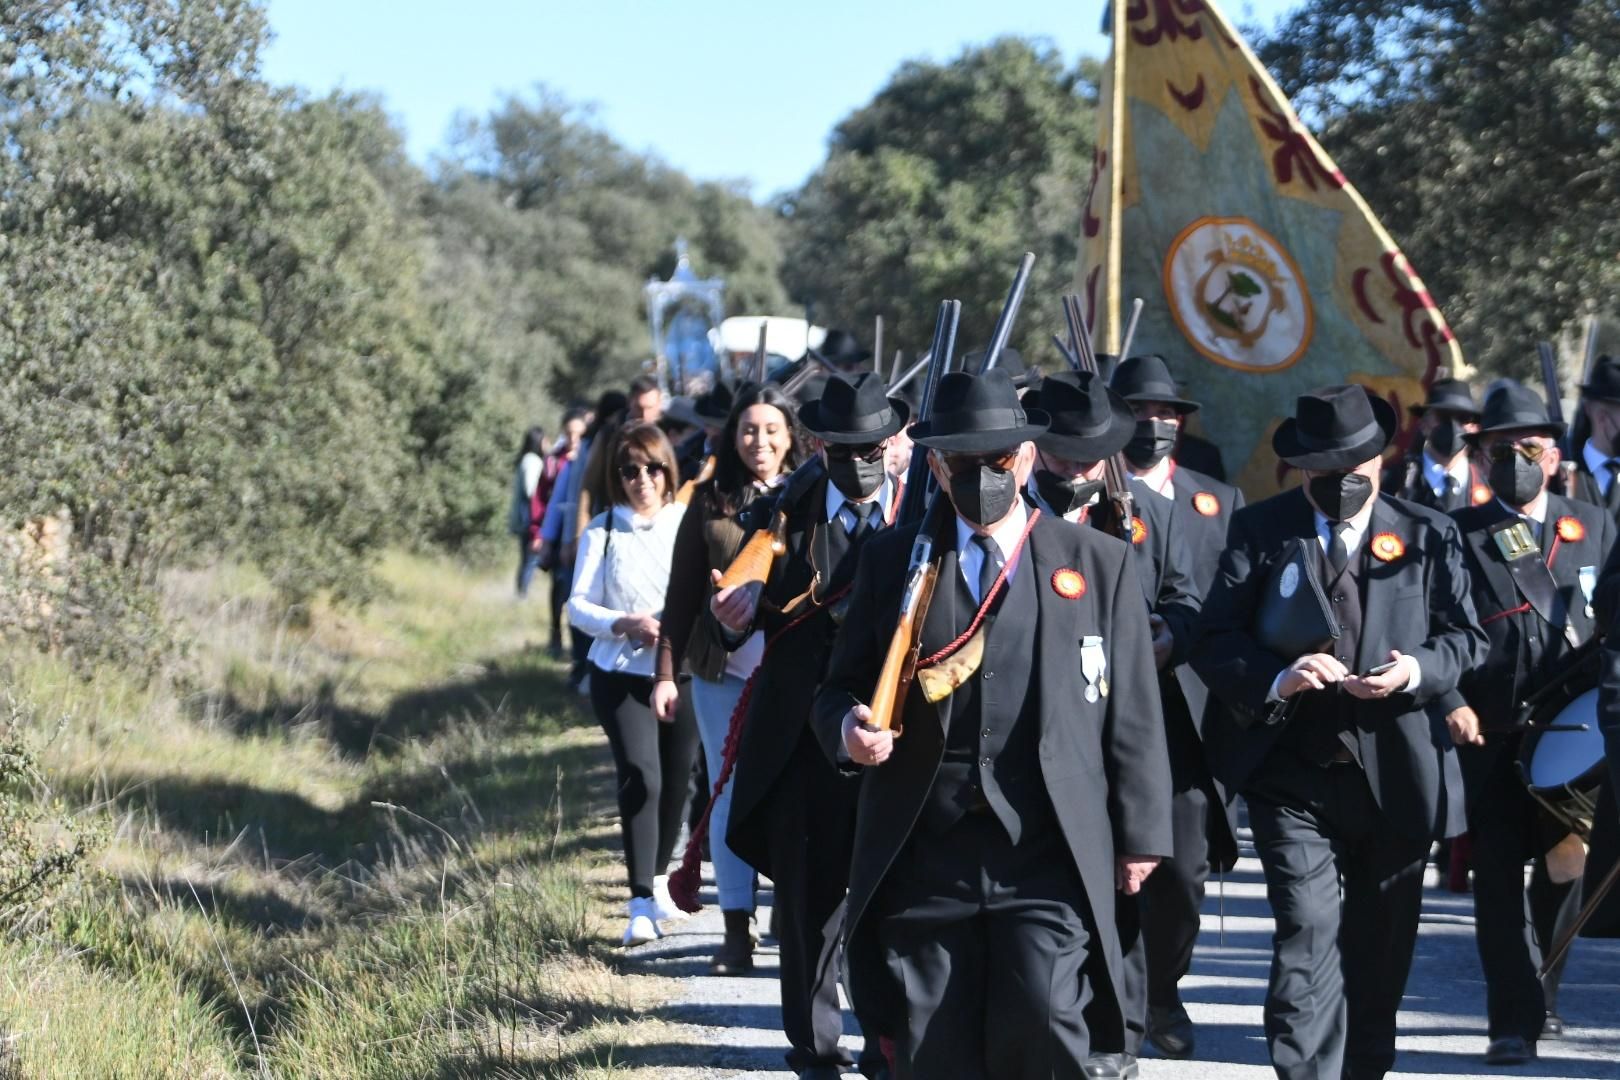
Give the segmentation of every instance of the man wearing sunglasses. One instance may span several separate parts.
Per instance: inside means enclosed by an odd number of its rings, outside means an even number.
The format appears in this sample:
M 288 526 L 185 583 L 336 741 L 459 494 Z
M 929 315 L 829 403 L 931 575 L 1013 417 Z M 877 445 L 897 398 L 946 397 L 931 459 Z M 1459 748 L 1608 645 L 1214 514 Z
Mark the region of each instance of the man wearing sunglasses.
M 1146 608 L 1126 544 L 1030 506 L 1021 497 L 1048 417 L 1021 405 L 1009 377 L 995 370 L 983 376 L 949 373 L 940 382 L 933 413 L 911 430 L 946 501 L 924 522 L 881 535 L 865 549 L 827 677 L 815 702 L 815 724 L 828 754 L 863 770 L 848 905 L 849 986 L 857 1014 L 870 1016 L 895 1041 L 897 1077 L 1005 1080 L 1083 1076 L 1091 1041 L 1089 1001 L 1097 999 L 1098 1024 L 1122 1027 L 1120 950 L 1114 922 L 1115 891 L 1133 895 L 1169 846 L 1169 777 Z M 897 623 L 912 549 L 921 527 L 929 529 L 938 578 L 921 627 L 918 671 L 889 729 L 872 728 L 869 702 Z
M 1438 700 L 1458 750 L 1465 780 L 1472 847 L 1477 944 L 1486 983 L 1489 1039 L 1484 1062 L 1494 1065 L 1524 1064 L 1535 1057 L 1537 1040 L 1563 1034 L 1556 1001 L 1562 966 L 1538 980 L 1541 953 L 1549 948 L 1561 905 L 1579 906 L 1572 885 L 1581 863 L 1580 840 L 1557 829 L 1529 793 L 1516 768 L 1526 717 L 1517 706 L 1530 692 L 1553 682 L 1567 667 L 1573 651 L 1597 632 L 1593 601 L 1597 574 L 1613 548 L 1616 524 L 1604 508 L 1549 492 L 1546 486 L 1558 472 L 1564 424 L 1551 422 L 1539 396 L 1514 381 L 1496 388 L 1485 402 L 1480 431 L 1468 438 L 1484 451 L 1493 500 L 1455 512 L 1481 623 L 1490 639 L 1489 659 L 1465 673 L 1459 687 Z M 1534 860 L 1528 897 L 1534 944 L 1526 932 L 1524 863 Z
M 851 1062 L 839 1043 L 844 1027 L 839 997 L 841 910 L 847 889 L 859 776 L 838 768 L 823 752 L 810 727 L 811 706 L 849 600 L 849 589 L 862 548 L 889 525 L 899 500 L 899 481 L 885 471 L 885 451 L 910 418 L 905 402 L 887 396 L 883 379 L 871 373 L 829 376 L 820 397 L 799 407 L 800 422 L 820 443 L 820 476 L 798 494 L 788 510 L 785 555 L 777 559 L 761 594 L 742 589 L 723 611 L 732 633 L 761 628 L 772 642 L 756 677 L 735 768 L 727 845 L 773 883 L 783 1027 L 789 1042 L 788 1065 L 808 1080 L 835 1080 Z M 867 1048 L 860 1059 L 863 1073 L 876 1076 L 883 1064 L 875 1031 L 867 1029 Z M 766 499 L 748 513 L 763 518 L 775 512 L 775 501 Z

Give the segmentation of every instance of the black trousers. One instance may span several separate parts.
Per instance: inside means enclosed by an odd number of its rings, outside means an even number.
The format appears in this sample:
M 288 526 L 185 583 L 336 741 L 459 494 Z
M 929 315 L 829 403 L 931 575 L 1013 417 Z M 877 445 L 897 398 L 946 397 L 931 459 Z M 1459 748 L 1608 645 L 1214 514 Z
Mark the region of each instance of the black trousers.
M 1135 898 L 1116 896 L 1116 925 L 1119 932 L 1124 964 L 1121 994 L 1125 1017 L 1124 1051 L 1139 1055 L 1149 1008 L 1171 1008 L 1181 1005 L 1178 984 L 1190 969 L 1200 925 L 1200 913 L 1210 869 L 1209 840 L 1210 813 L 1223 813 L 1203 787 L 1194 785 L 1174 792 L 1172 804 L 1173 857 L 1162 859 Z M 1099 1045 L 1098 1050 L 1120 1049 Z
M 1384 817 L 1360 768 L 1353 764 L 1317 766 L 1280 749 L 1260 768 L 1245 792 L 1256 847 L 1264 869 L 1268 897 L 1276 922 L 1269 988 L 1264 1010 L 1265 1030 L 1274 1070 L 1285 1080 L 1315 1080 L 1320 1077 L 1379 1078 L 1394 1066 L 1397 1013 L 1410 969 L 1418 929 L 1423 873 L 1431 838 L 1409 836 L 1395 830 Z
M 838 772 L 807 728 L 777 783 L 771 806 L 771 867 L 780 962 L 779 979 L 784 1032 L 792 1048 L 787 1057 L 788 1066 L 798 1072 L 817 1064 L 850 1065 L 851 1057 L 838 1045 L 844 1026 L 838 988 L 842 962 L 841 932 L 852 850 L 859 777 Z M 874 1033 L 867 1040 L 876 1048 Z
M 603 671 L 593 666 L 590 676 L 590 697 L 597 717 L 609 740 L 617 776 L 617 796 L 628 877 L 632 897 L 652 896 L 653 879 L 668 868 L 685 810 L 690 772 L 698 744 L 697 727 L 689 712 L 678 711 L 673 723 L 660 723 L 650 710 L 651 678 Z
M 1541 823 L 1544 812 L 1529 794 L 1516 770 L 1519 736 L 1493 737 L 1485 748 L 1462 747 L 1471 780 L 1468 821 L 1473 834 L 1472 858 L 1477 947 L 1486 984 L 1489 1037 L 1518 1036 L 1532 1042 L 1539 1038 L 1546 1012 L 1554 1010 L 1562 966 L 1550 973 L 1545 988 L 1537 976 L 1544 947 L 1550 948 L 1561 907 L 1578 902 L 1575 883 L 1556 885 L 1548 878 L 1542 859 L 1544 845 L 1551 837 Z M 1529 890 L 1524 885 L 1524 864 L 1535 859 Z
M 882 919 L 878 934 L 887 964 L 907 997 L 907 1030 L 895 1033 L 898 1080 L 1081 1080 L 1090 1042 L 1083 1013 L 1091 993 L 1085 970 L 1095 937 L 1079 873 L 1060 835 L 1050 829 L 1015 846 L 992 813 L 972 813 L 939 835 L 916 829 L 898 857 L 875 904 Z

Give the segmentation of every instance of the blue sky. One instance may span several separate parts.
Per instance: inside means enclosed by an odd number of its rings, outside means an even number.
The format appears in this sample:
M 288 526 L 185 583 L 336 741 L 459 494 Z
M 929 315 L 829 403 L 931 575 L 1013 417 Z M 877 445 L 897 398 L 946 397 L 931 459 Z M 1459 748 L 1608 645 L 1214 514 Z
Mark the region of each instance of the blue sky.
M 266 0 L 274 40 L 264 59 L 268 78 L 322 93 L 335 88 L 375 91 L 405 131 L 412 156 L 425 164 L 443 146 L 456 113 L 484 114 L 504 96 L 543 82 L 576 102 L 595 104 L 601 126 L 632 148 L 652 152 L 698 179 L 744 179 L 758 199 L 798 185 L 823 159 L 827 133 L 846 114 L 868 100 L 902 61 L 914 58 L 947 59 L 965 46 L 1006 34 L 1045 36 L 1057 45 L 1067 61 L 1105 52 L 1100 0 L 930 0 L 926 3 L 838 0 L 789 5 L 758 0 L 703 0 L 689 5 L 659 0 L 528 0 Z M 1241 25 L 1268 25 L 1301 0 L 1227 0 L 1225 11 Z

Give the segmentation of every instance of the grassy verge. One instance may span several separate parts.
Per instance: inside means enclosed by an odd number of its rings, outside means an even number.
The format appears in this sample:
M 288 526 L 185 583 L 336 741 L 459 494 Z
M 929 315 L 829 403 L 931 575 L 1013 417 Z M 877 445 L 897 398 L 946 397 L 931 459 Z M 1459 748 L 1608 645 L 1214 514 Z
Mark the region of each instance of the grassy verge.
M 655 980 L 616 975 L 608 936 L 620 901 L 610 762 L 599 734 L 538 647 L 546 635 L 540 603 L 514 604 L 504 578 L 399 555 L 383 567 L 390 597 L 361 611 L 279 611 L 254 575 L 235 568 L 177 576 L 167 583 L 169 610 L 187 625 L 193 646 L 173 673 L 98 672 L 86 680 L 55 659 L 17 651 L 0 656 L 0 677 L 25 705 L 33 740 L 58 794 L 105 837 L 91 871 L 0 945 L 0 1008 L 10 1076 L 274 1077 L 579 1076 L 606 1070 L 662 990 Z

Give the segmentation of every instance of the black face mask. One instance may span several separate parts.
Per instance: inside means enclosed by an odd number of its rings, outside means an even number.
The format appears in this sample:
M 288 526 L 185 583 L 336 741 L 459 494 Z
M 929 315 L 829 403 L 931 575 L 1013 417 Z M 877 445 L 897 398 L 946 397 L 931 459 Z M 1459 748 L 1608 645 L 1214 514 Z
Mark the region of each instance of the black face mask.
M 1010 510 L 1017 496 L 1016 478 L 1012 470 L 1005 470 L 982 465 L 950 475 L 949 494 L 956 511 L 965 519 L 976 526 L 986 527 L 1002 520 Z
M 1125 458 L 1136 468 L 1152 468 L 1173 452 L 1179 430 L 1176 424 L 1160 419 L 1137 421 L 1134 435 L 1124 448 Z
M 1433 450 L 1435 459 L 1442 462 L 1449 461 L 1461 447 L 1463 439 L 1463 431 L 1461 423 L 1454 418 L 1446 418 L 1438 423 L 1427 439 L 1428 446 Z
M 1317 475 L 1308 481 L 1307 490 L 1314 505 L 1330 520 L 1343 521 L 1355 516 L 1372 498 L 1373 491 L 1371 479 L 1356 472 L 1333 472 Z
M 1060 516 L 1065 517 L 1092 502 L 1103 490 L 1105 481 L 1063 477 L 1046 469 L 1038 469 L 1034 474 L 1036 489 L 1042 501 Z
M 881 487 L 885 479 L 885 463 L 881 453 L 875 461 L 867 461 L 857 456 L 841 459 L 828 457 L 827 470 L 829 478 L 840 493 L 849 499 L 859 500 L 867 498 Z
M 1522 507 L 1533 501 L 1544 487 L 1545 477 L 1540 465 L 1526 460 L 1523 456 L 1516 452 L 1510 455 L 1507 460 L 1491 460 L 1488 477 L 1492 490 L 1503 502 L 1515 507 Z

